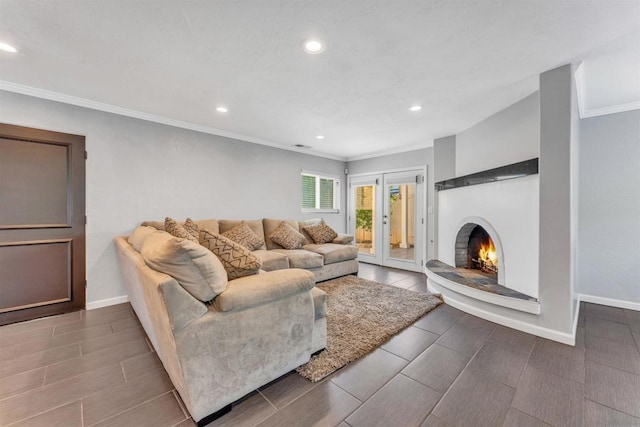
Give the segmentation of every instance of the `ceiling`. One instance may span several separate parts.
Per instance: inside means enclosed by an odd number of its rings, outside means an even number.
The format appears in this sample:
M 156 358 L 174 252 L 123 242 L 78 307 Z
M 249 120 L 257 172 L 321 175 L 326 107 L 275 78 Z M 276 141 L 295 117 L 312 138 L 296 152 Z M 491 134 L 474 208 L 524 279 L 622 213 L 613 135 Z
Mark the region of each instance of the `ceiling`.
M 639 79 L 640 55 L 640 0 L 572 1 L 547 0 L 457 1 L 431 0 L 409 1 L 194 1 L 0 0 L 0 40 L 18 46 L 19 54 L 0 53 L 0 88 L 245 140 L 345 160 L 351 160 L 432 145 L 432 139 L 460 132 L 538 89 L 538 73 L 572 62 L 584 61 L 580 74 L 581 106 L 592 111 L 640 103 L 640 83 L 623 83 L 620 78 Z M 320 55 L 308 55 L 300 48 L 304 39 L 316 37 L 326 42 L 326 50 Z M 611 63 L 621 64 L 619 74 L 611 73 Z M 423 105 L 421 112 L 409 112 L 411 105 Z M 228 114 L 215 111 L 221 104 L 229 109 Z M 307 145 L 306 149 L 294 148 L 294 144 Z

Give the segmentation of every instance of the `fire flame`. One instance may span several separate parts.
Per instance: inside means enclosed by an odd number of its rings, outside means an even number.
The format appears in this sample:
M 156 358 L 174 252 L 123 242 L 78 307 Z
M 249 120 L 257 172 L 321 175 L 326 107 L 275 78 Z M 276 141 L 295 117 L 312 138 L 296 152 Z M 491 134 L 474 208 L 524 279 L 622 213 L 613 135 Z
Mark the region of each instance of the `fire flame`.
M 496 268 L 498 267 L 498 260 L 496 250 L 492 240 L 489 240 L 488 244 L 483 243 L 480 248 L 478 254 L 479 259 L 485 262 L 489 266 Z

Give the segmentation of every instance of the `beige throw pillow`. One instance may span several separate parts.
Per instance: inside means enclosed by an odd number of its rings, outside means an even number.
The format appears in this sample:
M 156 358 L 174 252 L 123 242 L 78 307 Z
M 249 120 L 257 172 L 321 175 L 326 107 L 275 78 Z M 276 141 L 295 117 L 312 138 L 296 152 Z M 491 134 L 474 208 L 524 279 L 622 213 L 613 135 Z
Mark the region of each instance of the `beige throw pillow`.
M 165 217 L 165 231 L 172 235 L 172 236 L 189 240 L 193 242 L 198 243 L 198 237 L 191 235 L 187 229 L 182 225 L 178 223 L 170 217 Z
M 191 236 L 197 241 L 195 242 L 199 242 L 199 238 L 200 228 L 195 222 L 193 222 L 191 218 L 187 217 L 183 226 L 184 228 L 189 234 Z
M 245 247 L 251 251 L 255 250 L 259 248 L 265 244 L 264 240 L 260 237 L 243 221 L 241 224 L 221 234 L 223 236 Z
M 257 273 L 262 265 L 261 261 L 255 256 L 245 247 L 221 235 L 211 233 L 205 229 L 200 231 L 200 244 L 211 251 L 214 255 L 218 257 L 227 273 L 228 279 L 230 280 L 241 277 L 252 275 Z
M 305 232 L 306 231 L 316 244 L 322 244 L 330 242 L 334 240 L 338 236 L 336 232 L 329 226 L 326 223 L 322 222 L 320 224 L 308 226 L 304 227 Z
M 142 245 L 141 254 L 147 265 L 156 270 L 174 277 L 184 289 L 196 298 L 204 302 L 211 300 L 226 289 L 228 279 L 225 269 L 217 257 L 208 250 L 197 243 L 192 242 L 186 239 L 176 238 L 165 232 L 157 231 L 147 237 Z
M 135 250 L 139 252 L 141 251 L 142 245 L 148 236 L 157 231 L 157 230 L 151 227 L 145 226 L 140 226 L 135 229 L 133 233 L 128 237 L 128 241 Z
M 269 237 L 272 241 L 286 249 L 300 249 L 304 240 L 304 236 L 288 224 L 283 221 Z

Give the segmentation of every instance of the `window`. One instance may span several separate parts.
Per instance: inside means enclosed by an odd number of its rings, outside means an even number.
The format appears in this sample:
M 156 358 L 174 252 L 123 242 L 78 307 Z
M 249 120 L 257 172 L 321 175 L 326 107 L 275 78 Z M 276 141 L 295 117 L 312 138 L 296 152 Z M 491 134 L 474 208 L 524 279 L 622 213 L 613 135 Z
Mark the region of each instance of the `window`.
M 301 174 L 301 179 L 302 197 L 301 208 L 303 212 L 339 212 L 340 190 L 340 179 L 336 176 L 329 176 L 303 171 Z

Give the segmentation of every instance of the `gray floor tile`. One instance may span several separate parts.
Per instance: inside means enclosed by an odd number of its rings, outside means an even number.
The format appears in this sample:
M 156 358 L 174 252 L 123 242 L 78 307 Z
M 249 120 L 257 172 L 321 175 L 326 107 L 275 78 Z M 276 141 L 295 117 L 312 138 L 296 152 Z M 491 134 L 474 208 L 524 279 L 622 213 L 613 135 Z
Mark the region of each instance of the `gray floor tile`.
M 622 323 L 627 323 L 623 310 L 619 308 L 596 304 L 590 303 L 586 303 L 586 307 L 584 312 L 585 317 L 591 317 Z
M 85 425 L 92 425 L 107 419 L 111 417 L 164 394 L 170 391 L 174 388 L 166 373 L 158 374 L 150 374 L 140 377 L 117 386 L 106 389 L 87 397 L 83 401 L 83 417 Z
M 432 413 L 445 421 L 455 425 L 468 426 L 501 425 L 504 421 L 512 400 L 515 390 L 502 384 L 479 377 L 469 372 L 463 371 L 435 408 Z
M 117 333 L 109 333 L 109 334 L 88 340 L 83 341 L 81 344 L 82 353 L 86 354 L 110 348 L 120 344 L 137 340 L 144 339 L 146 335 L 143 329 L 141 327 L 137 328 L 130 328 Z
M 531 353 L 528 363 L 531 366 L 569 379 L 577 382 L 584 383 L 585 373 L 585 351 L 579 346 L 570 346 L 542 338 L 538 338 Z
M 587 361 L 586 368 L 585 394 L 586 398 L 600 404 L 617 410 L 636 417 L 640 417 L 640 375 L 636 375 L 603 365 L 595 362 Z
M 439 335 L 414 327 L 409 327 L 395 336 L 389 341 L 382 346 L 382 348 L 409 361 L 413 360 L 418 355 L 421 353 L 439 338 Z
M 428 287 L 426 283 L 420 283 L 408 288 L 408 289 L 412 291 L 424 293 L 428 293 L 429 292 Z
M 53 364 L 48 367 L 45 379 L 45 384 L 49 384 L 58 381 L 111 364 L 117 363 L 130 357 L 150 352 L 144 339 L 137 339 L 136 341 L 128 342 L 82 356 L 64 361 L 64 362 Z
M 633 373 L 640 374 L 640 354 L 635 345 L 630 345 L 594 336 L 588 335 L 585 337 L 586 349 L 586 359 L 592 361 Z
M 361 402 L 334 384 L 329 381 L 325 381 L 306 394 L 304 395 L 259 424 L 261 426 L 273 426 L 304 427 L 313 425 L 322 426 L 333 426 L 337 425 L 341 422 L 359 406 Z
M 416 322 L 415 321 L 414 326 L 440 335 L 444 333 L 459 321 L 467 314 L 450 306 L 445 304 L 443 304 L 428 313 Z
M 15 424 L 12 424 L 12 427 L 50 427 L 54 426 L 67 427 L 82 427 L 81 403 L 79 400 L 69 404 L 56 408 Z
M 519 352 L 525 353 L 528 355 L 532 349 L 536 338 L 534 335 L 529 334 L 510 328 L 501 325 L 497 325 L 487 340 L 488 341 Z
M 471 316 L 466 316 L 444 334 L 440 338 L 437 342 L 438 344 L 465 354 L 472 356 L 483 344 L 493 331 L 495 324 L 479 318 Z
M 126 380 L 129 381 L 140 376 L 155 372 L 164 372 L 164 368 L 160 360 L 155 352 L 149 352 L 125 359 L 121 363 Z
M 586 399 L 585 402 L 585 426 L 589 427 L 612 426 L 640 427 L 640 419 L 623 413 L 599 404 Z
M 80 357 L 80 345 L 77 343 L 61 347 L 51 349 L 40 352 L 14 358 L 12 361 L 4 363 L 0 366 L 0 378 L 2 378 L 22 372 L 39 368 L 50 364 L 64 361 L 70 359 Z
M 492 343 L 486 342 L 473 358 L 465 370 L 473 373 L 478 376 L 515 388 L 527 362 L 528 355 L 518 351 Z
M 278 410 L 272 405 L 258 392 L 254 392 L 239 403 L 233 405 L 232 411 L 220 418 L 207 425 L 207 427 L 217 427 L 252 426 L 256 425 L 275 413 Z
M 640 333 L 640 311 L 631 310 L 627 309 L 624 309 L 623 311 L 628 324 L 629 324 L 630 328 L 633 332 Z
M 0 400 L 12 395 L 41 387 L 43 384 L 46 367 L 42 367 L 37 369 L 20 373 L 3 378 L 0 382 Z
M 122 331 L 131 328 L 138 328 L 142 326 L 138 319 L 134 317 L 122 319 L 110 323 L 113 331 L 116 332 Z
M 89 328 L 60 335 L 54 335 L 31 341 L 19 345 L 18 349 L 18 353 L 22 355 L 43 351 L 54 348 L 60 347 L 90 339 L 100 339 L 104 336 L 112 333 L 111 329 L 109 325 L 101 325 Z
M 392 286 L 400 287 L 406 289 L 408 289 L 421 284 L 424 283 L 426 284 L 426 276 L 422 278 L 417 278 L 411 277 L 407 278 L 391 283 Z
M 174 426 L 175 427 L 195 427 L 198 425 L 190 418 Z
M 636 346 L 639 351 L 640 351 L 640 333 L 635 333 L 634 331 L 633 335 Z
M 457 352 L 441 346 L 434 344 L 427 349 L 405 368 L 401 373 L 437 391 L 444 393 L 449 387 L 464 368 L 469 360 L 469 356 Z
M 307 379 L 304 378 L 295 372 L 290 372 L 276 381 L 264 386 L 259 389 L 266 399 L 276 407 L 280 409 L 286 406 L 318 386 L 321 383 L 313 383 Z
M 88 311 L 85 318 L 79 321 L 64 324 L 55 326 L 54 335 L 58 335 L 67 333 L 100 325 L 102 325 L 128 318 L 132 318 L 133 316 L 130 310 L 129 309 L 112 312 L 108 312 L 104 313 L 100 312 Z
M 513 408 L 510 408 L 505 421 L 502 427 L 542 427 L 549 426 L 549 424 L 543 422 L 531 416 L 524 413 Z
M 361 427 L 388 426 L 392 425 L 403 426 L 419 425 L 425 419 L 432 409 L 441 398 L 441 394 L 403 375 L 397 375 L 361 406 L 351 415 L 346 420 L 348 424 L 354 427 Z
M 9 424 L 78 400 L 101 390 L 109 389 L 123 383 L 124 379 L 119 365 L 111 365 L 34 390 L 19 394 L 0 401 L 0 419 L 4 424 Z
M 621 342 L 627 344 L 632 345 L 634 341 L 629 325 L 596 318 L 585 317 L 585 331 L 586 335 L 596 336 L 609 339 L 609 340 Z
M 557 375 L 528 366 L 525 370 L 519 383 L 512 404 L 514 408 L 543 421 L 553 425 L 572 426 L 581 426 L 583 422 L 583 406 L 584 388 L 582 384 Z
M 125 426 L 148 427 L 172 427 L 186 418 L 175 397 L 171 391 L 167 393 L 124 412 L 95 425 L 101 427 L 120 427 Z
M 380 349 L 378 349 L 365 357 L 340 370 L 331 378 L 331 382 L 337 385 L 361 401 L 364 401 L 370 397 L 379 389 L 408 364 L 406 360 Z
M 421 425 L 420 427 L 453 427 L 452 425 L 432 414 L 430 414 L 427 418 Z
M 13 359 L 16 354 L 19 344 L 12 344 L 10 345 L 3 342 L 1 346 L 0 347 L 0 361 L 4 362 Z

